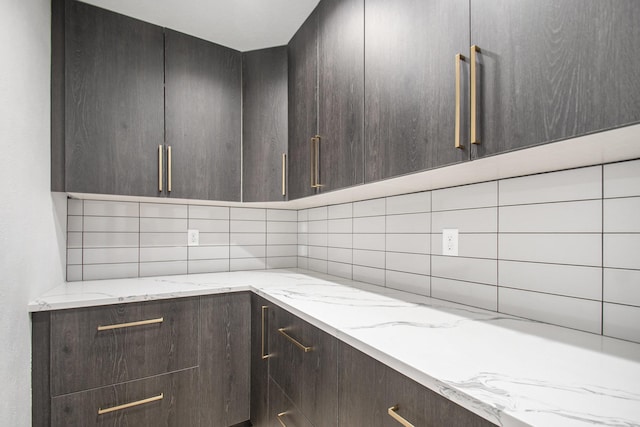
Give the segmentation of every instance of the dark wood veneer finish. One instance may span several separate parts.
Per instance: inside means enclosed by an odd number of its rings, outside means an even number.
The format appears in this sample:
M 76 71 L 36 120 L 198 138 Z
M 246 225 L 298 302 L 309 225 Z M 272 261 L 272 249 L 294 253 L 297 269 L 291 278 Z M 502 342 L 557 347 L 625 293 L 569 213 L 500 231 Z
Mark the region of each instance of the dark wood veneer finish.
M 268 380 L 269 368 L 269 360 L 262 358 L 263 352 L 262 341 L 263 337 L 262 332 L 262 306 L 267 306 L 267 312 L 265 312 L 264 346 L 265 354 L 269 352 L 268 332 L 269 334 L 268 310 L 271 308 L 272 304 L 260 297 L 252 293 L 251 296 L 251 406 L 250 410 L 252 424 L 256 427 L 264 427 L 268 424 L 269 396 Z

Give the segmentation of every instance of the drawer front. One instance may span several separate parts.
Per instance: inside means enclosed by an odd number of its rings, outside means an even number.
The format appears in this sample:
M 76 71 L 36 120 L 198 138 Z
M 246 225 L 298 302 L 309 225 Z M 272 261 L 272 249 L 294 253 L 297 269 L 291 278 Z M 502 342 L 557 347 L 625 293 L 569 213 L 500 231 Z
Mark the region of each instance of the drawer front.
M 258 424 L 257 427 L 305 427 L 314 427 L 286 396 L 280 387 L 272 380 L 269 383 L 269 414 L 267 423 L 262 425 Z
M 52 427 L 132 426 L 141 427 L 156 427 L 163 426 L 190 427 L 199 425 L 198 413 L 196 409 L 198 393 L 197 388 L 197 367 L 186 370 L 145 379 L 56 397 L 52 399 Z
M 269 310 L 269 371 L 272 378 L 299 409 L 316 427 L 335 427 L 337 420 L 337 339 L 282 309 L 273 305 Z M 301 347 L 308 347 L 307 351 Z
M 191 298 L 116 305 L 51 312 L 51 384 L 52 396 L 60 395 L 165 373 L 196 366 L 198 362 L 198 336 L 199 298 Z M 138 324 L 146 321 L 150 323 Z

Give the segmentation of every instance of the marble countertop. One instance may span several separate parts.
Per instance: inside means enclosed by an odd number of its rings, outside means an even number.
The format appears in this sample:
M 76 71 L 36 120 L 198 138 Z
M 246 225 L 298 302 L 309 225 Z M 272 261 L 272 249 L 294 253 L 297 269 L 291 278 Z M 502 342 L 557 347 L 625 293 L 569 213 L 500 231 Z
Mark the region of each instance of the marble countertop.
M 250 290 L 294 313 L 303 319 L 488 420 L 503 426 L 640 426 L 640 345 L 393 290 L 300 270 L 270 270 L 266 271 L 222 273 L 66 283 L 54 288 L 29 304 L 29 311 L 54 310 L 119 303 Z

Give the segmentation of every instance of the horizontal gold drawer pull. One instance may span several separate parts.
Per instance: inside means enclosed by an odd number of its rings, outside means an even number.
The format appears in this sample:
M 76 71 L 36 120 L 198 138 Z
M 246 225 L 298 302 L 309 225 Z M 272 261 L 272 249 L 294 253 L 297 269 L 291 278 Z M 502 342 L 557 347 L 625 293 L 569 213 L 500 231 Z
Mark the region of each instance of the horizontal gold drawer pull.
M 97 331 L 102 331 L 118 329 L 131 327 L 147 325 L 151 324 L 162 323 L 164 319 L 161 317 L 159 318 L 140 321 L 109 325 L 104 326 L 100 325 L 97 327 Z
M 282 427 L 287 427 L 285 423 L 282 421 L 281 416 L 282 418 L 285 414 L 286 416 L 286 412 L 282 412 L 277 414 L 277 419 Z
M 279 328 L 278 330 L 280 334 L 284 336 L 299 348 L 305 352 L 305 353 L 310 352 L 312 351 L 312 347 L 309 347 L 305 346 L 295 339 L 289 335 L 287 333 L 285 329 L 286 328 Z
M 101 415 L 137 406 L 149 403 L 156 401 L 162 400 L 164 396 L 163 393 L 159 394 L 159 395 L 145 399 L 129 403 L 108 408 L 104 409 L 98 409 L 98 415 Z
M 401 416 L 395 411 L 399 411 L 399 407 L 398 405 L 394 405 L 388 409 L 388 414 L 399 423 L 405 427 L 415 427 L 414 425 Z

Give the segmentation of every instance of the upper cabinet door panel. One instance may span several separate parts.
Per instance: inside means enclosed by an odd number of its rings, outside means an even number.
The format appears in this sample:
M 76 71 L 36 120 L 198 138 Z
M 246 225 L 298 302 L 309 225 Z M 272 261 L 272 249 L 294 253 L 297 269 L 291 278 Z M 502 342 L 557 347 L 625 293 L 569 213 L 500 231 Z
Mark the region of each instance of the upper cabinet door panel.
M 461 0 L 404 0 L 390 2 L 386 0 L 367 0 L 365 14 L 365 179 L 368 182 L 462 161 L 469 158 L 468 144 L 464 149 L 455 149 L 454 144 L 455 102 L 455 54 L 466 54 L 469 48 L 469 2 Z M 464 96 L 461 102 L 462 123 L 467 123 L 468 97 Z M 462 83 L 468 75 L 468 64 L 461 64 Z M 460 134 L 463 141 L 469 137 L 466 130 Z M 466 93 L 464 84 L 460 93 Z
M 478 136 L 481 144 L 474 147 L 474 158 L 508 150 L 576 136 L 640 121 L 640 79 L 637 74 L 640 67 L 638 48 L 640 41 L 640 3 L 636 0 L 471 0 L 471 42 L 479 46 L 478 105 Z
M 191 199 L 240 201 L 241 117 L 241 53 L 231 49 L 171 30 L 165 31 L 166 129 L 166 143 L 172 150 L 171 179 L 172 183 L 170 196 Z
M 79 2 L 69 0 L 66 4 L 65 27 L 65 166 L 66 190 L 72 192 L 151 196 L 158 195 L 158 146 L 164 142 L 163 113 L 163 29 L 159 27 Z
M 317 65 L 318 9 L 315 9 L 288 43 L 288 138 L 289 166 L 288 183 L 290 200 L 311 195 L 315 192 L 311 187 L 310 178 L 311 169 L 310 138 L 316 135 L 318 131 L 317 102 Z
M 319 135 L 321 136 L 320 149 L 320 173 L 319 182 L 324 190 L 333 190 L 359 184 L 363 182 L 364 76 L 364 0 L 324 0 L 319 4 L 318 71 L 319 84 L 318 113 Z

